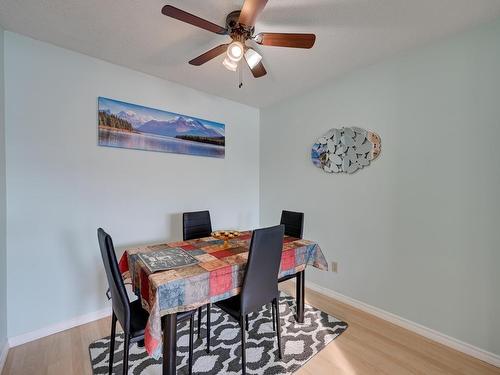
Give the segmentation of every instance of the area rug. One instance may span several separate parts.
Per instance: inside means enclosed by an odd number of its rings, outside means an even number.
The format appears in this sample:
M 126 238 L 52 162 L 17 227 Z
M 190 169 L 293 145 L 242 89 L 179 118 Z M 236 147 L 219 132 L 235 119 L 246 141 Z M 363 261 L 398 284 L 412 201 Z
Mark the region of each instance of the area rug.
M 280 360 L 277 354 L 277 345 L 276 334 L 273 330 L 270 306 L 250 315 L 250 324 L 247 336 L 247 373 L 263 375 L 292 374 L 347 329 L 347 324 L 309 305 L 305 305 L 304 324 L 298 324 L 295 319 L 295 299 L 285 294 L 281 294 L 280 307 L 282 334 L 283 360 Z M 206 354 L 206 325 L 202 324 L 202 337 L 198 338 L 195 328 L 194 357 L 193 373 L 206 375 L 241 374 L 241 361 L 240 330 L 236 321 L 213 304 L 211 318 L 212 325 L 211 354 Z M 130 348 L 129 361 L 129 374 L 140 375 L 162 375 L 161 358 L 156 360 L 148 356 L 144 349 L 133 343 Z M 109 336 L 92 343 L 89 347 L 93 375 L 108 374 L 109 346 Z M 188 326 L 187 322 L 178 326 L 177 361 L 177 374 L 182 375 L 188 374 Z M 122 374 L 123 336 L 117 335 L 113 374 Z M 206 317 L 202 321 L 206 324 Z

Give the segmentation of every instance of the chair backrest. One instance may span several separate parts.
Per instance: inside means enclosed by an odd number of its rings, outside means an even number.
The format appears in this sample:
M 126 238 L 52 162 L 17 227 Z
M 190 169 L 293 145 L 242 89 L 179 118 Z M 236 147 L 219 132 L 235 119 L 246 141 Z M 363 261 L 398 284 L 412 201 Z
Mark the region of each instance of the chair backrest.
M 199 238 L 211 236 L 212 229 L 210 215 L 209 211 L 198 211 L 196 212 L 187 212 L 183 213 L 183 241 Z
M 283 210 L 281 216 L 280 224 L 283 224 L 285 227 L 285 235 L 297 238 L 302 238 L 303 236 L 304 213 L 299 212 L 295 212 Z
M 274 299 L 278 297 L 278 276 L 281 262 L 282 254 L 284 231 L 284 225 L 277 226 L 255 230 L 252 235 L 249 251 L 247 265 L 241 292 L 241 311 L 243 315 L 257 310 Z
M 114 249 L 112 238 L 101 227 L 97 231 L 98 239 L 105 270 L 111 295 L 113 310 L 124 331 L 128 332 L 130 325 L 130 303 L 119 268 Z

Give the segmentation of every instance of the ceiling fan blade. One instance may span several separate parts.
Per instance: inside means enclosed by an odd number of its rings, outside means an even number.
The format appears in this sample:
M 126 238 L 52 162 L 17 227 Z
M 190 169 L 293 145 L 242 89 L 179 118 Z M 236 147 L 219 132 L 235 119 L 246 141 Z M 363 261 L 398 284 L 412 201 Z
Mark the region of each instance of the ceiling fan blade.
M 254 26 L 257 17 L 261 13 L 265 6 L 268 0 L 245 0 L 243 7 L 240 14 L 238 22 L 241 24 L 248 26 Z
M 216 47 L 189 61 L 189 64 L 197 66 L 199 66 L 222 54 L 227 51 L 228 44 L 223 44 Z
M 262 63 L 263 62 L 259 62 L 253 69 L 251 67 L 250 70 L 251 70 L 253 75 L 255 78 L 259 78 L 267 74 L 267 72 Z M 247 64 L 248 66 L 248 61 Z
M 215 33 L 223 35 L 227 34 L 227 30 L 224 28 L 211 22 L 201 18 L 192 14 L 170 5 L 165 5 L 162 9 L 162 14 L 201 28 Z
M 284 33 L 260 33 L 253 38 L 259 44 L 268 46 L 290 47 L 295 48 L 305 48 L 307 49 L 312 48 L 315 42 L 316 38 L 315 34 Z

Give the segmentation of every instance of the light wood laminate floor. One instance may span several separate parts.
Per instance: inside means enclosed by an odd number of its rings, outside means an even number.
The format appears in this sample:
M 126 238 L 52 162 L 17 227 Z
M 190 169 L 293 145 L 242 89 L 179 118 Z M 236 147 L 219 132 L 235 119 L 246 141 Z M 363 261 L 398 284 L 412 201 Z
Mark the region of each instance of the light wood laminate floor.
M 322 375 L 347 374 L 351 375 L 378 374 L 404 375 L 409 374 L 461 374 L 468 375 L 485 374 L 500 374 L 500 369 L 434 342 L 354 308 L 308 289 L 306 293 L 306 302 L 350 324 L 348 330 L 312 359 L 295 374 L 300 375 Z M 99 320 L 32 342 L 13 348 L 9 352 L 2 375 L 38 374 L 71 375 L 91 374 L 88 350 L 88 346 L 92 341 L 108 335 L 110 331 L 110 318 Z M 282 288 L 287 292 L 293 294 L 294 286 L 289 283 Z

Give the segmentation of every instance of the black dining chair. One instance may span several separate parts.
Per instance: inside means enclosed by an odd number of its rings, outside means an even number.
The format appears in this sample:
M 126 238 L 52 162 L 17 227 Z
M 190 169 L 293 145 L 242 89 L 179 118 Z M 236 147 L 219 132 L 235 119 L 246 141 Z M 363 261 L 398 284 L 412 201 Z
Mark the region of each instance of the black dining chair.
M 304 213 L 283 210 L 281 216 L 280 224 L 285 225 L 285 230 L 284 234 L 291 237 L 302 239 L 303 235 Z M 279 279 L 279 283 L 295 278 L 297 276 L 294 274 L 283 277 Z
M 183 239 L 184 241 L 206 237 L 210 236 L 212 231 L 211 221 L 210 214 L 208 210 L 204 211 L 188 212 L 183 213 Z
M 183 213 L 183 239 L 184 241 L 206 237 L 210 236 L 212 232 L 211 220 L 209 210 L 204 211 L 188 212 Z M 201 335 L 201 327 L 202 307 L 198 307 L 198 322 L 197 326 L 199 338 Z M 210 313 L 210 304 L 207 304 L 207 329 L 209 329 L 210 321 L 209 317 Z M 210 352 L 210 341 L 208 338 L 207 343 L 207 352 Z
M 300 212 L 296 212 L 283 210 L 281 216 L 280 224 L 285 225 L 285 235 L 292 237 L 298 238 L 302 239 L 303 235 L 304 213 Z
M 116 323 L 118 320 L 125 334 L 123 357 L 123 374 L 128 374 L 129 344 L 143 340 L 146 325 L 149 315 L 147 311 L 142 308 L 140 299 L 130 302 L 118 265 L 112 239 L 101 227 L 97 232 L 100 249 L 109 286 L 109 290 L 112 302 L 112 321 L 111 330 L 109 368 L 109 374 L 112 374 L 113 366 L 115 338 L 116 334 Z M 193 350 L 193 330 L 195 309 L 187 312 L 177 313 L 177 320 L 179 322 L 190 319 L 189 358 L 189 374 L 192 374 Z
M 273 321 L 273 328 L 277 331 L 278 351 L 279 358 L 282 359 L 281 338 L 281 330 L 279 308 L 278 276 L 280 267 L 282 252 L 284 232 L 284 225 L 255 230 L 252 235 L 246 269 L 240 294 L 232 297 L 228 299 L 216 302 L 216 305 L 239 322 L 241 330 L 242 370 L 244 375 L 246 372 L 246 332 L 245 325 L 248 325 L 248 314 L 259 311 L 265 305 L 272 303 Z M 210 330 L 206 335 L 210 336 Z

